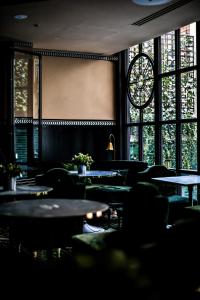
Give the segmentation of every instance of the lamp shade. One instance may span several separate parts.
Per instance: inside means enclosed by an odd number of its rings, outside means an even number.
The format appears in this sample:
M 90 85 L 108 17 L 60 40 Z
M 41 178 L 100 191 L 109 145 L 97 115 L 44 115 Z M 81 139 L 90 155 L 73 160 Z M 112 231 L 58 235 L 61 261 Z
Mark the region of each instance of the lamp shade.
M 163 5 L 168 3 L 172 1 L 173 0 L 130 0 L 134 3 L 138 5 L 146 6 Z
M 111 142 L 109 142 L 107 147 L 106 150 L 114 151 L 113 143 Z

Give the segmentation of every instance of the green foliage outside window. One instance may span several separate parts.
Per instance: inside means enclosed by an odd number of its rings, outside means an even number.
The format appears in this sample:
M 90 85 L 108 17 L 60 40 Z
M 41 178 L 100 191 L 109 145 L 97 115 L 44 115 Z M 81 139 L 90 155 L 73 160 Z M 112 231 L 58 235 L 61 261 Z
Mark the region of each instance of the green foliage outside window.
M 27 113 L 28 99 L 28 80 L 29 82 L 28 75 L 28 59 L 26 58 L 16 58 L 15 61 L 15 78 L 14 82 L 15 86 L 15 113 L 16 115 L 21 113 L 23 116 L 25 112 L 26 113 Z
M 168 168 L 176 168 L 176 142 L 175 144 L 176 136 L 176 128 L 175 124 L 166 124 L 162 125 L 162 131 L 161 129 L 162 135 L 162 154 L 163 164 Z
M 196 123 L 186 123 L 182 124 L 182 131 L 181 135 L 182 139 L 182 168 L 185 169 L 197 169 L 197 127 Z
M 144 126 L 143 131 L 143 160 L 148 162 L 149 165 L 153 165 L 155 161 L 155 130 L 154 126 Z

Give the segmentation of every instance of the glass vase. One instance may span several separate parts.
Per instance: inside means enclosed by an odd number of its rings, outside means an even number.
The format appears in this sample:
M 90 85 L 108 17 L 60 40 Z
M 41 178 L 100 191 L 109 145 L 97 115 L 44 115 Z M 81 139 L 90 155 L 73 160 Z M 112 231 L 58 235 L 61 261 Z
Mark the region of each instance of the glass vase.
M 4 186 L 4 190 L 12 191 L 16 191 L 16 177 L 7 177 L 6 182 Z
M 86 165 L 79 165 L 78 170 L 78 174 L 81 175 L 86 175 Z

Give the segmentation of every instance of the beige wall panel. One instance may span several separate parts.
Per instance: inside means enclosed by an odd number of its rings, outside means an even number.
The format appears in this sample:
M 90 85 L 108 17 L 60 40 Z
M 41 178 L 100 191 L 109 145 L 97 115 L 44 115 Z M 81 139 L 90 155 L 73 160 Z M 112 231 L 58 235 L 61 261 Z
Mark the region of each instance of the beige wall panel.
M 115 111 L 114 74 L 114 62 L 95 60 L 71 58 L 49 57 L 42 57 L 42 119 L 80 119 L 115 120 Z

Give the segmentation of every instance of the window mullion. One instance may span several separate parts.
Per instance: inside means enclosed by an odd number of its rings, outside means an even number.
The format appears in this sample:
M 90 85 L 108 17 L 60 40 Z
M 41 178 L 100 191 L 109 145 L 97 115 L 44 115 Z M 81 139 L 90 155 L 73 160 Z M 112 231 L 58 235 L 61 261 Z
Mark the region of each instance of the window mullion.
M 200 87 L 200 22 L 197 22 L 196 25 L 196 35 L 197 41 L 196 45 L 197 60 L 197 99 L 200 99 L 200 90 L 198 87 Z M 200 103 L 198 100 L 197 102 L 197 139 L 197 169 L 199 173 L 200 171 L 200 134 Z
M 181 84 L 180 71 L 179 73 L 180 67 L 180 30 L 176 30 L 175 33 L 175 72 L 176 80 L 175 84 L 176 96 L 176 121 L 177 119 L 176 126 L 176 168 L 178 171 L 181 167 L 181 121 L 180 123 L 181 117 Z
M 161 128 L 160 124 L 161 116 L 161 100 L 160 102 L 161 96 L 161 81 L 159 75 L 161 72 L 161 38 L 159 37 L 154 40 L 154 56 L 155 76 L 155 90 L 154 94 L 155 108 L 155 164 L 160 164 L 161 162 L 162 153 L 161 136 Z

